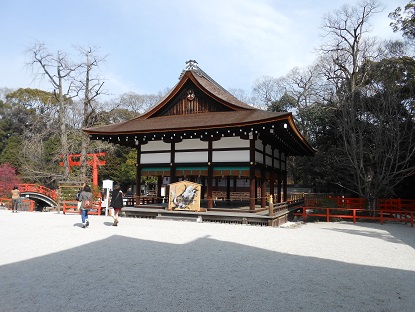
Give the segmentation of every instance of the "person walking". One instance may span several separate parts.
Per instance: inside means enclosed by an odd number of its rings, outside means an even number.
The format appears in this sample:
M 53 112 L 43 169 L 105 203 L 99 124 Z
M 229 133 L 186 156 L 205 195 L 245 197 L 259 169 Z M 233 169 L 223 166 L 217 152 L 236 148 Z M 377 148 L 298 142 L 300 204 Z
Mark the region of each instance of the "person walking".
M 82 187 L 80 188 L 79 188 L 76 194 L 77 205 L 77 209 L 80 210 L 81 208 L 82 200 L 81 202 L 80 195 L 83 189 L 83 187 Z
M 15 187 L 11 190 L 12 198 L 12 213 L 17 213 L 17 210 L 20 199 L 20 192 L 18 188 L 18 186 L 13 186 Z
M 119 185 L 115 185 L 114 189 L 112 192 L 111 196 L 110 209 L 112 209 L 112 216 L 114 220 L 112 226 L 117 226 L 118 224 L 118 215 L 121 210 L 123 206 L 123 197 L 122 192 Z
M 88 185 L 85 185 L 82 191 L 79 196 L 79 197 L 81 204 L 81 212 L 82 224 L 82 228 L 85 228 L 89 226 L 88 212 L 92 207 L 92 203 L 93 201 L 91 189 Z

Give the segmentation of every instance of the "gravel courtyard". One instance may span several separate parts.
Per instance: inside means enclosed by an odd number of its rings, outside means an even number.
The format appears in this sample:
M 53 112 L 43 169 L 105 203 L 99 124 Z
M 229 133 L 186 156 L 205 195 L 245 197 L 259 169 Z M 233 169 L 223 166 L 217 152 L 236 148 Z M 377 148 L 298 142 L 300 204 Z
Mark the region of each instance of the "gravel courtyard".
M 228 311 L 415 311 L 415 229 L 405 224 L 352 223 L 348 222 L 326 223 L 289 223 L 279 228 L 179 221 L 121 218 L 118 227 L 112 227 L 112 218 L 103 216 L 90 216 L 90 227 L 82 230 L 80 215 L 51 212 L 20 212 L 16 214 L 0 209 L 0 234 L 2 238 L 0 245 L 0 312 L 49 311 Z

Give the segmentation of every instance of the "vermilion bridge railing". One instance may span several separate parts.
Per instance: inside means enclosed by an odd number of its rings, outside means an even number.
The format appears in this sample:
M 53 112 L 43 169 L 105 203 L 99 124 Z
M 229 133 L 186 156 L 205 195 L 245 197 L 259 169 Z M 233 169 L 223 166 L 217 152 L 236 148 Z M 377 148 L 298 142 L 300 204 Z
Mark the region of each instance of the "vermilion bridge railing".
M 28 192 L 39 193 L 51 198 L 56 201 L 57 199 L 57 191 L 37 184 L 19 184 L 18 187 L 20 192 L 23 193 Z

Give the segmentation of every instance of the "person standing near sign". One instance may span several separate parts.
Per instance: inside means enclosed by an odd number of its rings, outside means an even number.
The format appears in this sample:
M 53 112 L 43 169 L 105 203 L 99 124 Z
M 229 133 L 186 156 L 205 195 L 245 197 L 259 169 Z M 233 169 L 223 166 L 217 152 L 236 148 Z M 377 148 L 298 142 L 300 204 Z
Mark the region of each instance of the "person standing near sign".
M 119 185 L 116 185 L 113 190 L 111 196 L 110 209 L 113 209 L 112 214 L 113 220 L 114 218 L 114 222 L 111 226 L 117 226 L 118 222 L 118 215 L 121 210 L 123 206 L 123 197 L 122 192 Z
M 79 200 L 81 203 L 81 212 L 82 224 L 82 228 L 85 228 L 89 226 L 88 213 L 90 208 L 91 210 L 92 206 L 93 201 L 91 189 L 88 185 L 85 185 L 82 191 L 79 196 Z

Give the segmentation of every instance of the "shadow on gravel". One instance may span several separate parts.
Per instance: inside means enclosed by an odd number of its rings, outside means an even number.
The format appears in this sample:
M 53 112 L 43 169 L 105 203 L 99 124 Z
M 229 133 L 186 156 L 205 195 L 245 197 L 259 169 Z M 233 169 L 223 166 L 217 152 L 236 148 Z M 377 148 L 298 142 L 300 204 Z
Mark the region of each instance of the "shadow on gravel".
M 0 311 L 7 311 L 170 311 L 312 311 L 413 311 L 414 306 L 413 299 L 415 272 L 377 267 L 365 266 L 316 258 L 290 255 L 204 237 L 186 244 L 169 244 L 114 235 L 106 239 L 64 251 L 0 267 Z M 364 231 L 355 233 L 364 236 Z
M 414 229 L 410 225 L 401 223 L 393 224 L 386 223 L 383 225 L 376 223 L 358 222 L 354 224 L 354 229 L 344 229 L 326 228 L 326 230 L 341 232 L 354 235 L 363 236 L 380 239 L 392 243 L 401 244 L 405 244 L 410 246 L 415 249 L 415 233 Z

